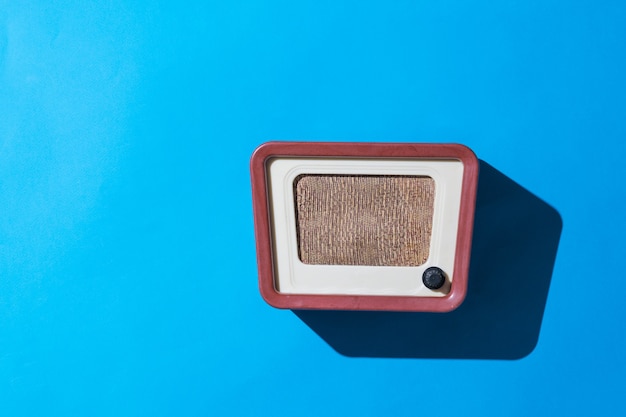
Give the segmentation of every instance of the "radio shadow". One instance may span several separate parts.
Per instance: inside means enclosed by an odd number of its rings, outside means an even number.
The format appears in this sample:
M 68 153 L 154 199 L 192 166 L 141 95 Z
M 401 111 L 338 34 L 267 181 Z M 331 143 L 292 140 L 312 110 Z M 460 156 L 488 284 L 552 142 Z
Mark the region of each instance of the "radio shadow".
M 520 359 L 531 353 L 537 344 L 562 228 L 562 218 L 556 210 L 485 162 L 480 160 L 480 169 L 468 291 L 466 299 L 458 309 L 449 313 L 408 313 L 353 311 L 318 311 L 294 310 L 295 314 L 334 349 L 341 354 L 352 357 L 482 359 Z

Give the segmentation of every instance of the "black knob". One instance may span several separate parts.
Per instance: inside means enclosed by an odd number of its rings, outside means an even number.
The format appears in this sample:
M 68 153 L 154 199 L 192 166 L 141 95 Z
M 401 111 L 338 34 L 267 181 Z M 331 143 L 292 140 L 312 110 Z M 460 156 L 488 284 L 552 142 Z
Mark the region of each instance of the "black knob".
M 429 267 L 424 271 L 422 279 L 425 286 L 431 290 L 435 290 L 441 288 L 444 284 L 446 280 L 444 272 L 440 268 L 436 267 Z

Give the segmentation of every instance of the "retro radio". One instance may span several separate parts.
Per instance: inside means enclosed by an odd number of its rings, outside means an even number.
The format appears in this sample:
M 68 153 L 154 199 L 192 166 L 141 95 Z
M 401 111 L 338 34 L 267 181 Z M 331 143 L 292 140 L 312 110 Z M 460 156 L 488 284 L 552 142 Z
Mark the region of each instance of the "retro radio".
M 263 298 L 273 307 L 295 309 L 371 310 L 442 312 L 453 310 L 461 304 L 466 293 L 479 163 L 470 148 L 455 144 L 270 142 L 257 148 L 251 159 L 252 189 L 260 291 Z

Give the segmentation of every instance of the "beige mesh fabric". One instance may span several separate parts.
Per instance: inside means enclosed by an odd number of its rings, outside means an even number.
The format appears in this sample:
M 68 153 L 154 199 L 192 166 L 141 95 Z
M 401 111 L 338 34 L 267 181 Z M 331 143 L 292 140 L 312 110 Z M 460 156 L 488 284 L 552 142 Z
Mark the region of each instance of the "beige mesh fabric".
M 299 258 L 305 264 L 391 266 L 419 266 L 428 259 L 432 226 L 435 189 L 434 181 L 431 177 L 400 176 L 300 175 L 294 182 Z

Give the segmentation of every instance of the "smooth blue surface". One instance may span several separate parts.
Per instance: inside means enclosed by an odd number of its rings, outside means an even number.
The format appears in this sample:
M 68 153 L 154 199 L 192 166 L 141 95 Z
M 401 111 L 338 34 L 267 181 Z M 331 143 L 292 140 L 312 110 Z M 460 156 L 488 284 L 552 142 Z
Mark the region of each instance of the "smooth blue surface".
M 626 5 L 621 1 L 384 2 L 256 1 L 202 2 L 47 1 L 1 2 L 0 7 L 0 415 L 158 416 L 163 415 L 373 416 L 454 415 L 507 416 L 550 415 L 625 415 L 626 364 L 625 241 L 624 200 L 626 196 Z M 248 161 L 255 147 L 269 139 L 458 142 L 469 145 L 479 157 L 555 208 L 564 220 L 537 348 L 520 360 L 350 358 L 337 353 L 292 312 L 271 309 L 258 296 Z

